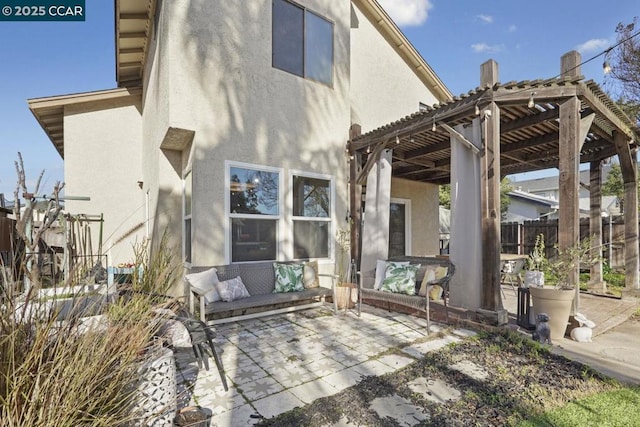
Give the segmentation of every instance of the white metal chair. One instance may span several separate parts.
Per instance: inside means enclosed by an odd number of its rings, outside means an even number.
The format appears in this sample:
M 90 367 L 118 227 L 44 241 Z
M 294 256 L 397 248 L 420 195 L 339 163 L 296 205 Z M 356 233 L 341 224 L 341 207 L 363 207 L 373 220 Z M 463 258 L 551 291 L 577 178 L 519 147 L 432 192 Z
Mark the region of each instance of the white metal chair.
M 517 287 L 522 286 L 523 280 L 521 276 L 521 272 L 523 271 L 525 263 L 525 258 L 506 261 L 502 264 L 500 284 L 509 284 L 514 292 L 517 297 Z

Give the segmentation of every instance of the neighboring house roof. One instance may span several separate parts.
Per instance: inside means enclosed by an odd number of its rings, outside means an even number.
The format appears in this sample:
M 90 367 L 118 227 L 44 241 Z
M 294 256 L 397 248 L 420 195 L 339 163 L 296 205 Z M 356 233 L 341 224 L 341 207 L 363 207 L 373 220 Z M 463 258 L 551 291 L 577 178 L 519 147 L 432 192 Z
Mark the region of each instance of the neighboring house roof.
M 74 105 L 83 103 L 110 100 L 131 96 L 141 96 L 142 91 L 141 88 L 120 88 L 114 89 L 88 92 L 31 99 L 27 100 L 30 110 L 52 142 L 59 154 L 64 160 L 64 136 L 63 119 L 65 106 Z
M 553 176 L 517 181 L 513 181 L 509 184 L 520 191 L 529 192 L 558 191 L 559 187 L 558 175 Z M 580 173 L 580 182 L 589 186 L 590 178 L 590 170 L 582 170 Z M 602 170 L 602 181 L 605 181 L 611 169 L 611 165 L 603 165 Z
M 514 190 L 507 193 L 509 197 L 526 201 L 531 203 L 549 207 L 551 209 L 558 209 L 558 201 L 554 199 L 549 198 L 536 195 L 525 191 L 518 190 Z
M 559 209 L 559 202 L 556 200 L 551 198 L 539 196 L 525 191 L 517 190 L 506 193 L 509 197 L 535 205 L 543 206 L 551 210 L 556 211 Z M 620 212 L 616 196 L 602 196 L 601 207 L 601 212 L 611 215 L 619 215 Z M 581 215 L 588 215 L 590 212 L 590 197 L 583 197 L 579 199 L 579 210 Z M 535 218 L 525 218 L 520 216 L 519 219 L 537 219 Z M 516 217 L 508 215 L 510 221 Z

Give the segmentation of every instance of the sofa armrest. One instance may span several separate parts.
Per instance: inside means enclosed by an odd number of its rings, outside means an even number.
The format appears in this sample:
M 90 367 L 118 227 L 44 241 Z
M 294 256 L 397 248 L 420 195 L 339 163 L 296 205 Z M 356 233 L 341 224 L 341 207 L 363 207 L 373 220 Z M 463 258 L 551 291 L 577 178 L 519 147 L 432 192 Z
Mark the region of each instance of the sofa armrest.
M 337 283 L 338 275 L 336 274 L 323 273 L 319 273 L 318 275 L 317 273 L 318 278 L 325 277 L 332 279 L 331 280 L 332 285 L 331 288 L 334 289 Z
M 332 297 L 334 308 L 334 312 L 337 313 L 337 306 L 336 289 L 337 281 L 339 276 L 336 274 L 320 273 L 319 272 L 318 277 L 328 277 L 331 279 L 332 285 L 331 287 L 332 291 Z
M 206 316 L 205 309 L 205 300 L 204 295 L 200 295 L 200 294 L 190 289 L 189 296 L 189 309 L 191 313 L 195 316 L 195 300 L 197 300 L 200 312 L 200 320 L 205 321 Z

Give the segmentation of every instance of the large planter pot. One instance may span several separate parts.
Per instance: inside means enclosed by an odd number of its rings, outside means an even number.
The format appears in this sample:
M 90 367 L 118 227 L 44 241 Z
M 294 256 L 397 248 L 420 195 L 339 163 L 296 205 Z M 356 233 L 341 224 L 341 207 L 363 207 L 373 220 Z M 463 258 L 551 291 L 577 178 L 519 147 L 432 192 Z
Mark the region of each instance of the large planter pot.
M 177 402 L 176 389 L 176 370 L 173 352 L 167 348 L 160 348 L 151 350 L 146 356 L 147 358 L 139 370 L 139 378 L 135 379 L 136 395 L 134 410 L 137 419 L 132 425 L 137 426 L 162 426 L 171 427 L 175 418 Z
M 576 292 L 572 289 L 561 289 L 538 287 L 530 287 L 529 290 L 531 295 L 533 307 L 534 317 L 539 313 L 546 313 L 549 317 L 549 324 L 551 331 L 551 341 L 563 338 L 568 325 L 572 302 Z
M 355 307 L 355 303 L 357 300 L 357 285 L 353 283 L 343 283 L 335 287 L 335 296 L 337 304 L 337 309 L 343 309 L 348 308 L 350 309 Z

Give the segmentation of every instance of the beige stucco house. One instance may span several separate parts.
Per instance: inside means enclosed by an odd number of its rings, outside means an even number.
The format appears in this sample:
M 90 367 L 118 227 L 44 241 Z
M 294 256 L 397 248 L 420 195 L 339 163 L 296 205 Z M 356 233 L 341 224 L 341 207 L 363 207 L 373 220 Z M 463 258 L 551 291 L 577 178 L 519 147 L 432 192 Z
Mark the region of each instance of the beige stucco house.
M 66 209 L 73 213 L 105 214 L 104 235 L 110 266 L 132 259 L 132 243 L 148 237 L 157 241 L 165 229 L 185 266 L 305 258 L 318 259 L 325 270 L 334 270 L 337 229 L 347 226 L 349 158 L 345 150 L 351 125 L 359 123 L 364 133 L 418 110 L 420 104 L 432 105 L 452 98 L 447 88 L 375 0 L 259 0 L 238 2 L 179 0 L 116 0 L 116 89 L 28 100 L 29 106 L 64 160 L 66 192 L 91 197 L 91 202 L 66 201 Z M 438 251 L 438 185 L 393 179 L 391 191 L 394 227 L 390 234 L 394 251 L 417 255 L 434 254 Z M 420 239 L 410 239 L 419 232 Z

